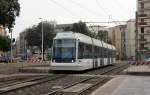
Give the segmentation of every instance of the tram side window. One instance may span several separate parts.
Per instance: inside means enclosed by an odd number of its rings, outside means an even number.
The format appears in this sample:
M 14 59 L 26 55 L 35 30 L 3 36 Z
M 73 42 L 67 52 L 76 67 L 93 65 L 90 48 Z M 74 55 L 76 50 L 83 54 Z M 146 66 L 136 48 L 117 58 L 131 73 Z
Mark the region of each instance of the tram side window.
M 112 59 L 112 50 L 109 50 L 109 55 Z
M 102 57 L 100 55 L 100 53 L 101 49 L 100 51 L 101 47 L 98 47 L 98 53 L 97 51 L 98 55 L 98 58 Z
M 105 50 L 104 57 L 107 58 L 107 49 L 105 47 Z
M 111 56 L 110 49 L 107 49 L 107 57 L 110 58 Z
M 78 57 L 80 59 L 87 58 L 91 58 L 92 54 L 91 51 L 92 53 L 92 45 L 83 43 L 79 43 Z
M 102 53 L 104 59 L 105 57 L 105 48 L 103 48 L 103 55 Z
M 99 47 L 98 46 L 94 46 L 94 57 L 97 58 L 99 57 Z
M 84 48 L 84 44 L 83 43 L 79 43 L 78 52 L 78 58 L 81 59 L 83 58 Z
M 110 50 L 110 56 L 112 59 L 112 50 Z
M 108 49 L 104 48 L 104 58 L 107 58 L 107 50 Z
M 112 51 L 112 57 L 114 57 L 114 53 L 115 54 L 113 50 Z
M 104 49 L 105 48 L 101 47 L 101 58 L 105 57 L 104 56 Z
M 96 51 L 97 51 L 96 48 L 97 50 L 96 46 L 93 46 L 94 50 L 93 49 L 94 53 L 93 52 L 95 59 L 97 54 Z
M 113 50 L 113 54 L 112 55 L 114 59 L 116 56 L 116 52 L 117 51 Z
M 91 52 L 92 50 L 92 45 L 88 44 L 86 44 L 84 49 L 86 50 L 84 50 L 85 54 L 85 58 L 91 58 L 92 54 Z
M 109 58 L 109 49 L 106 49 L 106 58 Z

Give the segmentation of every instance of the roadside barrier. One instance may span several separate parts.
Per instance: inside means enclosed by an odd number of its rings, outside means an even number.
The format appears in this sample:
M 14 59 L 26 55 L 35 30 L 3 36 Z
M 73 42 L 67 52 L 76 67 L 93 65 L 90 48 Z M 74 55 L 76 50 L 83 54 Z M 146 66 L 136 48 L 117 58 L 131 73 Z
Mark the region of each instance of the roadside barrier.
M 128 63 L 131 65 L 136 65 L 134 66 L 143 65 L 150 65 L 150 61 L 129 61 Z
M 42 63 L 42 60 L 37 58 L 33 58 L 29 60 L 28 59 L 27 63 Z

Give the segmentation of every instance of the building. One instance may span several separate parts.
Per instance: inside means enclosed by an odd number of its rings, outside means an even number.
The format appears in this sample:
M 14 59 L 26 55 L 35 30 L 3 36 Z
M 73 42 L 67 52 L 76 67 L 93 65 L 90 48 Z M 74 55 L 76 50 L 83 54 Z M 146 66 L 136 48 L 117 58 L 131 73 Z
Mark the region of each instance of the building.
M 128 58 L 131 59 L 129 58 L 135 59 L 135 45 L 136 47 L 135 40 L 135 35 L 136 37 L 135 30 L 135 20 L 133 19 L 128 21 L 127 20 L 127 25 L 125 34 L 125 38 L 126 42 L 125 40 L 126 54 L 127 58 Z
M 15 50 L 16 48 L 16 54 L 15 52 L 16 56 L 19 56 L 23 58 L 26 58 L 27 46 L 27 42 L 25 38 L 26 34 L 26 32 L 21 32 L 19 35 L 19 36 L 16 41 L 16 45 Z
M 118 25 L 120 26 L 111 27 L 110 30 L 109 34 L 108 34 L 112 41 L 112 44 L 116 47 L 117 51 L 117 58 L 121 60 L 126 59 L 126 46 L 125 42 L 126 42 L 125 36 L 126 30 L 126 25 Z
M 105 26 L 95 25 L 91 25 L 93 26 L 88 26 L 88 29 L 93 32 L 104 31 L 109 31 L 109 27 Z
M 138 59 L 143 60 L 148 59 L 146 58 L 150 58 L 150 0 L 137 0 L 137 7 L 136 20 L 136 24 L 137 28 L 136 33 L 136 51 L 137 55 L 136 53 Z

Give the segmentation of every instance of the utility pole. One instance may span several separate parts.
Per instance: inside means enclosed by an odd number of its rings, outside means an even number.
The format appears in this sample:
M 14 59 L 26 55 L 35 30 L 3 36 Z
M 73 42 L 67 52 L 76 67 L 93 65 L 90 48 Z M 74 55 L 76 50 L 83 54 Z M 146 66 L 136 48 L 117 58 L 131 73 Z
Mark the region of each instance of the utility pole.
M 13 45 L 12 47 L 13 44 L 12 39 L 12 29 L 10 30 L 11 36 L 11 64 L 13 61 L 12 57 L 13 59 L 13 53 L 12 49 Z
M 39 18 L 42 22 L 41 30 L 42 34 L 42 42 L 41 46 L 42 50 L 42 63 L 44 58 L 43 50 L 44 46 L 43 45 L 43 19 L 41 18 Z
M 136 55 L 136 60 L 139 60 L 138 49 L 138 13 L 136 11 L 136 20 L 135 27 L 136 29 L 135 30 L 136 34 L 135 39 L 136 39 L 135 42 L 136 47 L 135 51 Z

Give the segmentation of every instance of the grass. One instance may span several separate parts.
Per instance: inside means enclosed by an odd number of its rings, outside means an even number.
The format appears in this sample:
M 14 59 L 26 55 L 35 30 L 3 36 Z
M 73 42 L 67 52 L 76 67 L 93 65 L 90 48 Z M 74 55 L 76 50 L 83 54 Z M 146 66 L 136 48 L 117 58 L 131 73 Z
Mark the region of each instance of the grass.
M 50 64 L 50 62 L 40 63 L 27 63 L 20 62 L 16 63 L 0 63 L 0 69 L 4 69 L 15 68 L 19 68 L 31 66 L 45 66 Z
M 0 63 L 0 74 L 11 74 L 20 73 L 20 70 L 23 68 L 30 67 L 30 68 L 38 66 L 38 67 L 41 66 L 45 66 L 43 67 L 48 66 L 49 66 L 50 62 L 42 63 L 27 63 L 23 62 L 25 63 L 19 62 L 17 63 Z

